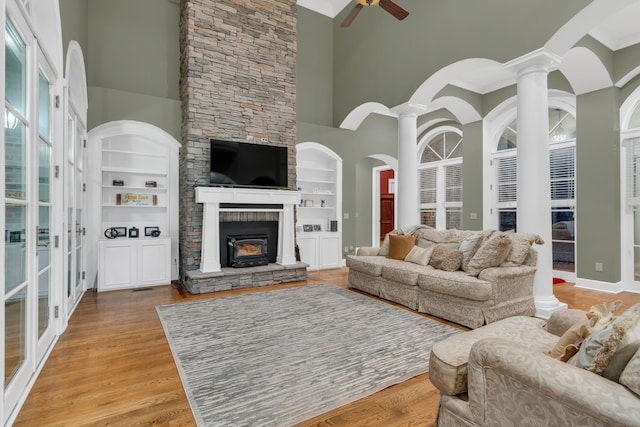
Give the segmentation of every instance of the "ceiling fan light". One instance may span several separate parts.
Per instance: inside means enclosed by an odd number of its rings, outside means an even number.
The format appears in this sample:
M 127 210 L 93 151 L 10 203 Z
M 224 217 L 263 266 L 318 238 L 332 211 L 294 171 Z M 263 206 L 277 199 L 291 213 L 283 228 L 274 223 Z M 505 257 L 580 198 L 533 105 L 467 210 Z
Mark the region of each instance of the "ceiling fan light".
M 364 6 L 369 6 L 374 5 L 380 2 L 378 1 L 380 0 L 358 0 L 358 2 Z

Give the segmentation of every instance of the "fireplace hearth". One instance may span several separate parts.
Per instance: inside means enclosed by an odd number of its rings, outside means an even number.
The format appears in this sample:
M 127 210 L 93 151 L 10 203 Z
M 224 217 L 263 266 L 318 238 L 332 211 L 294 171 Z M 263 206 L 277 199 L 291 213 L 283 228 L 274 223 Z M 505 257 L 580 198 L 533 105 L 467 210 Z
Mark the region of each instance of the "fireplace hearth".
M 268 254 L 268 235 L 256 235 L 254 236 L 227 236 L 228 263 L 230 267 L 237 268 L 244 268 L 265 265 L 269 263 Z

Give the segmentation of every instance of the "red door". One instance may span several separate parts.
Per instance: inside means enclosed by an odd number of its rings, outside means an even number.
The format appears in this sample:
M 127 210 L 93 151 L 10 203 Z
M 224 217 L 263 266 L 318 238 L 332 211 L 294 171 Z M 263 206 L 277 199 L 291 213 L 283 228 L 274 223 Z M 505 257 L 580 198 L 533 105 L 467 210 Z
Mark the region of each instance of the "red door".
M 381 194 L 380 199 L 380 238 L 382 242 L 387 233 L 393 230 L 394 226 L 394 194 L 385 193 L 387 194 Z

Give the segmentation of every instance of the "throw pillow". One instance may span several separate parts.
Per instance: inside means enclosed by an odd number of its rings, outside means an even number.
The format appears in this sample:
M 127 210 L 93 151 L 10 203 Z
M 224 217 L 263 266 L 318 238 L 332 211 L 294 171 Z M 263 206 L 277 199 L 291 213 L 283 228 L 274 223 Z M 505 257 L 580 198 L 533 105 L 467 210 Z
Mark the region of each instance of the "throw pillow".
M 424 266 L 428 265 L 434 248 L 422 248 L 418 246 L 414 246 L 406 256 L 405 261 Z
M 640 303 L 631 307 L 621 315 L 615 318 L 601 329 L 591 334 L 583 343 L 579 351 L 568 363 L 601 375 L 613 381 L 618 382 L 620 376 L 629 361 L 636 352 L 640 346 Z
M 416 241 L 416 246 L 423 248 L 432 248 L 436 246 L 436 243 L 432 241 L 419 237 L 418 237 Z
M 388 232 L 383 241 L 383 243 L 378 254 L 380 256 L 385 256 L 385 257 L 389 255 L 389 240 L 390 242 L 389 236 L 392 234 Z
M 539 244 L 539 245 L 544 243 L 541 237 L 536 234 L 530 233 L 507 233 L 512 242 L 511 248 L 505 261 L 500 266 L 519 266 L 523 264 L 533 243 Z
M 416 237 L 412 235 L 393 235 L 389 234 L 389 253 L 387 257 L 388 258 L 400 260 L 404 260 L 409 252 L 414 247 L 415 243 Z
M 563 362 L 567 361 L 576 354 L 585 338 L 589 336 L 593 327 L 598 319 L 594 317 L 585 321 L 579 322 L 570 327 L 560 338 L 553 349 L 544 352 L 548 355 Z
M 636 352 L 623 371 L 620 377 L 620 383 L 625 386 L 638 395 L 640 395 L 640 350 L 636 351 Z
M 475 253 L 481 244 L 483 240 L 483 235 L 479 233 L 477 234 L 473 234 L 466 237 L 460 242 L 459 249 L 463 254 L 462 262 L 463 270 L 464 267 Z
M 603 327 L 613 319 L 615 311 L 622 305 L 622 300 L 618 299 L 613 301 L 606 302 L 593 305 L 587 313 L 587 318 L 596 318 L 598 319 L 594 329 L 599 329 Z
M 483 270 L 487 268 L 499 266 L 507 257 L 512 245 L 511 240 L 505 233 L 495 233 L 488 240 L 481 245 L 473 256 L 469 261 L 464 269 L 469 275 L 476 276 Z
M 462 252 L 458 250 L 447 247 L 443 245 L 438 245 L 434 247 L 429 264 L 435 268 L 446 271 L 456 271 L 461 267 L 462 261 Z

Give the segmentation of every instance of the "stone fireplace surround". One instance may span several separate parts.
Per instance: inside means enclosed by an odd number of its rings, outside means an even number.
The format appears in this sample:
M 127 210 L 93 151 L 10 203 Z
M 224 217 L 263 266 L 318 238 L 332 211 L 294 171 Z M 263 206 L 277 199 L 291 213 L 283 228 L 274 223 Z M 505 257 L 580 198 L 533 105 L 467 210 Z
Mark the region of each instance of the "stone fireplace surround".
M 213 187 L 195 187 L 195 202 L 203 204 L 202 236 L 200 269 L 187 272 L 185 286 L 189 292 L 194 294 L 296 281 L 307 279 L 306 264 L 296 261 L 295 250 L 295 227 L 294 210 L 299 201 L 299 192 L 289 190 L 256 189 Z M 222 212 L 275 212 L 278 216 L 278 240 L 276 262 L 265 266 L 242 268 L 227 268 L 220 265 L 220 217 Z

